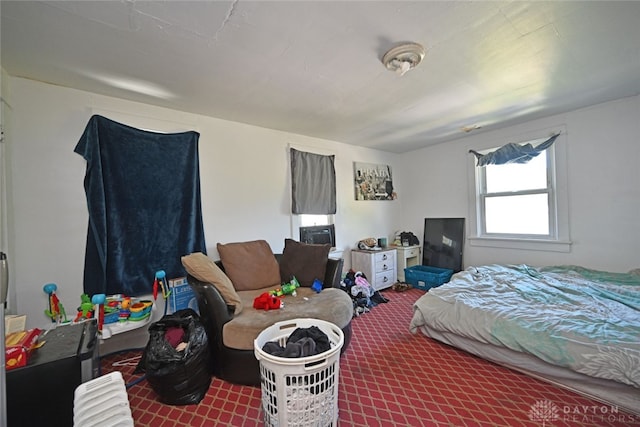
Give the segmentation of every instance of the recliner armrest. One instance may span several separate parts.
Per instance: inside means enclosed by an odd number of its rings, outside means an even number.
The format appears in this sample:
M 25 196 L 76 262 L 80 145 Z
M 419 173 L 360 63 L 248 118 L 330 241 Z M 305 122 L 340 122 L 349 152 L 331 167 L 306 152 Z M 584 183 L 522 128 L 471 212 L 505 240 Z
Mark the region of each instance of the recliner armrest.
M 344 264 L 344 258 L 335 259 L 337 258 L 328 258 L 324 281 L 324 287 L 327 288 L 329 287 L 340 288 L 341 277 Z
M 200 281 L 191 275 L 187 275 L 187 280 L 196 295 L 199 310 L 200 319 L 208 333 L 215 335 L 208 337 L 210 342 L 222 342 L 222 329 L 224 324 L 234 318 L 234 307 L 227 305 L 225 301 L 214 285 Z

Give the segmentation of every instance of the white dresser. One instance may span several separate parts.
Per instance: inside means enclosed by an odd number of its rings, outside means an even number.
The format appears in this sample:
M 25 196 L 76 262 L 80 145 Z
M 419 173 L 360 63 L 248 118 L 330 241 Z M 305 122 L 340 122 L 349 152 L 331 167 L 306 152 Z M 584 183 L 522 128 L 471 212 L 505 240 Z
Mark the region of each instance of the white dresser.
M 421 247 L 417 245 L 413 246 L 394 246 L 397 251 L 397 279 L 401 282 L 405 282 L 405 268 L 414 266 L 422 264 L 421 253 Z
M 351 250 L 351 267 L 355 272 L 360 271 L 365 274 L 369 282 L 375 290 L 380 290 L 391 286 L 396 283 L 397 279 L 396 248 L 376 251 L 356 250 Z

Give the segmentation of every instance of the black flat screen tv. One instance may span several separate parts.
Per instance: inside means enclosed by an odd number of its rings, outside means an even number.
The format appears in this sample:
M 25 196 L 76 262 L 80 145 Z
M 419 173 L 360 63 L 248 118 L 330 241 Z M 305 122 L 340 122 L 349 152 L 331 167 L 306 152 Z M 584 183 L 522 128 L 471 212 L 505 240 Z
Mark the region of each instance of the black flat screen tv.
M 465 218 L 425 218 L 423 245 L 423 265 L 449 269 L 455 272 L 461 271 L 463 267 L 463 253 L 465 230 Z

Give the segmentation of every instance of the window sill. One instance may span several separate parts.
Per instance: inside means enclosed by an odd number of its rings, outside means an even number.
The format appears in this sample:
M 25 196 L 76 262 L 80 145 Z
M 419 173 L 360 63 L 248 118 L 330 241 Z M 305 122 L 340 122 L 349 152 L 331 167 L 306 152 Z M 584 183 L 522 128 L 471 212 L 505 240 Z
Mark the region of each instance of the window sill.
M 469 242 L 470 246 L 499 248 L 512 249 L 531 250 L 569 253 L 571 249 L 572 241 L 526 239 L 506 238 L 484 237 L 470 237 Z
M 331 258 L 338 259 L 343 258 L 343 250 L 338 250 L 338 249 L 334 247 L 335 248 L 331 248 L 331 250 L 329 253 L 329 258 Z

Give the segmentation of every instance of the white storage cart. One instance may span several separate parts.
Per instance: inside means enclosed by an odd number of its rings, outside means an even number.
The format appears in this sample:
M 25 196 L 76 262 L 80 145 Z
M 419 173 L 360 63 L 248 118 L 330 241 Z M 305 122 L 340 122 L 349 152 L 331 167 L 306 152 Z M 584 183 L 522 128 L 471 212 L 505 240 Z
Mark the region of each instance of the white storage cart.
M 338 411 L 339 360 L 344 338 L 342 330 L 332 323 L 316 319 L 305 318 L 279 322 L 263 330 L 254 341 L 254 349 L 256 357 L 260 362 L 262 405 L 265 427 L 314 427 L 337 426 Z M 285 348 L 288 337 L 298 328 L 307 328 L 316 326 L 328 336 L 332 349 L 316 355 L 297 358 L 278 357 L 263 351 L 262 347 L 268 342 L 275 341 Z

